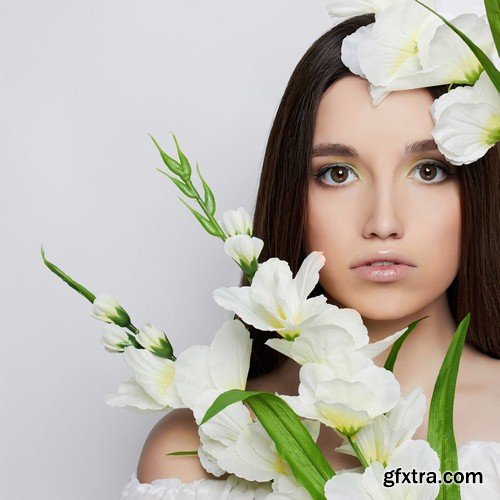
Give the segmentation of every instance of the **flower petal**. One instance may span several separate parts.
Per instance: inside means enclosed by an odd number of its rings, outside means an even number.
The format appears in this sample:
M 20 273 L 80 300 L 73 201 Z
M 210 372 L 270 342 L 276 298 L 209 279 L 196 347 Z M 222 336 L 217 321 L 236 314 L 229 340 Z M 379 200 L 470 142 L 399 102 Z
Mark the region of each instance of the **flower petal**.
M 173 360 L 159 357 L 145 349 L 139 349 L 129 346 L 124 350 L 124 359 L 133 371 L 135 380 L 156 402 L 164 406 L 168 404 L 175 404 L 177 408 L 182 406 L 181 400 L 176 399 L 176 392 L 169 392 L 169 388 L 174 384 L 175 369 Z
M 148 394 L 144 390 L 132 377 L 129 380 L 120 384 L 118 388 L 118 392 L 114 394 L 105 395 L 105 403 L 110 406 L 125 408 L 138 413 L 142 413 L 161 410 L 169 412 L 170 408 L 165 408 L 165 406 L 157 402 Z
M 324 256 L 323 252 L 313 251 L 304 259 L 293 281 L 298 296 L 301 301 L 305 301 L 316 285 L 319 280 L 319 270 L 324 266 L 326 259 Z

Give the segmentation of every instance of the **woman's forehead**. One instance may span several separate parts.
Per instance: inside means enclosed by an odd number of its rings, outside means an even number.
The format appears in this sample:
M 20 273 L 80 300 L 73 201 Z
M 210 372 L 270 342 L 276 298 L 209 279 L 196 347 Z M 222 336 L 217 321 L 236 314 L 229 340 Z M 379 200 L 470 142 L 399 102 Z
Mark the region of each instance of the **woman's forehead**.
M 314 135 L 314 145 L 330 142 L 342 143 L 351 145 L 360 151 L 365 151 L 385 149 L 396 151 L 403 151 L 406 145 L 419 140 L 430 139 L 434 124 L 429 108 L 434 100 L 433 96 L 424 89 L 416 89 L 392 92 L 375 107 L 369 92 L 369 82 L 361 77 L 348 75 L 335 82 L 323 95 L 317 111 Z

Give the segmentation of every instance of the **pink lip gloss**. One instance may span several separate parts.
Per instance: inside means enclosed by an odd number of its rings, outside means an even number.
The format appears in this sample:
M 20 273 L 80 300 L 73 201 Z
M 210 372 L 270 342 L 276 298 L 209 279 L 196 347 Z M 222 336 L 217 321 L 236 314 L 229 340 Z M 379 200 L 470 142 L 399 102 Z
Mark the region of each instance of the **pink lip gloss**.
M 356 274 L 365 279 L 375 282 L 393 282 L 407 277 L 413 267 L 405 264 L 393 264 L 389 265 L 363 265 L 352 269 Z

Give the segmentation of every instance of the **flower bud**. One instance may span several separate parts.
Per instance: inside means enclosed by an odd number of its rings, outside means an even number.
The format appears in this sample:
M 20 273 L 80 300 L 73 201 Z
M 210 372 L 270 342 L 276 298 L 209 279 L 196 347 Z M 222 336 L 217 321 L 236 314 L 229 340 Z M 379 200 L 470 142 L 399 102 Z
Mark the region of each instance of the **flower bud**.
M 240 207 L 236 210 L 231 209 L 224 212 L 218 222 L 227 236 L 234 236 L 238 234 L 245 234 L 252 237 L 252 221 L 250 215 L 243 207 Z
M 131 344 L 128 334 L 124 328 L 119 326 L 115 324 L 107 324 L 102 328 L 101 343 L 105 346 L 106 351 L 111 352 L 123 352 L 124 348 Z
M 108 295 L 100 295 L 93 301 L 93 309 L 91 316 L 102 321 L 109 323 L 113 323 L 124 328 L 130 324 L 130 318 L 126 311 L 122 308 L 114 298 Z
M 167 338 L 165 333 L 160 330 L 150 323 L 147 323 L 139 329 L 139 332 L 136 336 L 136 340 L 141 346 L 160 357 L 167 358 L 171 358 L 173 354 L 173 350 L 171 345 Z
M 253 277 L 258 267 L 258 258 L 262 250 L 264 244 L 263 240 L 255 237 L 251 237 L 246 234 L 240 234 L 227 238 L 224 244 L 224 251 L 240 265 L 246 275 Z

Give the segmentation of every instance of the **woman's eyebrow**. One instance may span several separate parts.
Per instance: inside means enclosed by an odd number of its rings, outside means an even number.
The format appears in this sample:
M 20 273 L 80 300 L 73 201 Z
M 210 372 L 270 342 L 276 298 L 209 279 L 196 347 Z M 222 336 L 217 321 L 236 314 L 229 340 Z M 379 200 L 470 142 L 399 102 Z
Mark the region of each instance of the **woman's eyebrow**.
M 354 147 L 340 143 L 321 143 L 314 146 L 312 154 L 313 157 L 328 156 L 335 156 L 358 157 L 359 155 L 357 151 Z M 434 139 L 427 139 L 408 144 L 405 147 L 405 156 L 409 155 L 413 153 L 433 151 L 438 149 Z

